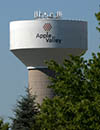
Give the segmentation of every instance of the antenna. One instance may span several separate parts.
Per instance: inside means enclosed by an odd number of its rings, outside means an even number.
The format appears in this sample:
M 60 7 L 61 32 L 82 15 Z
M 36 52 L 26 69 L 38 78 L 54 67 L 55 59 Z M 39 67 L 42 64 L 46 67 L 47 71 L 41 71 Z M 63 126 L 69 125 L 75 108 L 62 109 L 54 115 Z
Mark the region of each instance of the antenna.
M 42 13 L 39 9 L 38 13 L 38 17 L 41 18 L 42 17 Z
M 61 18 L 62 16 L 62 12 L 61 11 L 57 11 L 56 16 L 56 18 Z
M 44 12 L 44 17 L 47 17 L 48 16 L 46 12 Z
M 51 12 L 49 17 L 51 18 L 55 17 L 54 16 L 53 12 Z
M 41 11 L 40 16 L 41 19 L 43 15 Z
M 34 18 L 38 18 L 38 11 L 34 11 Z
M 34 11 L 34 17 L 35 19 L 40 18 L 53 18 L 60 19 L 62 16 L 62 12 L 61 11 L 57 11 L 56 15 L 55 16 L 53 12 L 51 12 L 48 16 L 47 12 L 42 13 L 40 10 L 38 11 Z

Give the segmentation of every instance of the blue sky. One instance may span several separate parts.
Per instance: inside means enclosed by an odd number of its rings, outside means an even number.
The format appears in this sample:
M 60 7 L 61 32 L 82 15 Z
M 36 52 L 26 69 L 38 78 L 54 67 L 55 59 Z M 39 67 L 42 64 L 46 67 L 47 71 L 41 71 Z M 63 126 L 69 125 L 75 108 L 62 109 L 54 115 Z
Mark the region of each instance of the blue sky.
M 5 120 L 8 116 L 12 116 L 12 110 L 15 104 L 16 104 L 16 100 L 20 98 L 18 97 L 25 94 L 25 89 L 28 85 L 28 72 L 26 68 L 9 50 L 9 22 L 12 21 L 16 20 L 33 19 L 33 13 L 35 10 L 39 10 L 49 12 L 53 11 L 54 13 L 58 10 L 63 12 L 63 18 L 66 19 L 79 19 L 88 21 L 88 50 L 85 55 L 86 59 L 91 57 L 91 52 L 95 52 L 99 51 L 98 46 L 99 48 L 100 38 L 99 34 L 100 35 L 96 30 L 97 22 L 94 13 L 99 11 L 99 8 L 100 0 L 0 0 L 0 116 L 3 116 Z

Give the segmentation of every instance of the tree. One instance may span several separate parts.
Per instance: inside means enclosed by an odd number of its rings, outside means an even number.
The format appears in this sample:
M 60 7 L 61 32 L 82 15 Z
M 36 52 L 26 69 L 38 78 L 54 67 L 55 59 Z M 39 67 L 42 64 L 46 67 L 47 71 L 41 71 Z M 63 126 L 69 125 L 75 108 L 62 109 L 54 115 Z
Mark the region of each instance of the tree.
M 12 119 L 12 124 L 11 126 L 12 130 L 31 130 L 31 124 L 35 124 L 35 117 L 38 112 L 37 106 L 35 102 L 35 96 L 30 95 L 29 90 L 27 90 L 27 92 L 26 96 L 22 96 L 20 100 L 18 100 L 15 108 L 13 111 L 14 111 L 14 117 L 10 118 Z
M 50 99 L 46 98 L 41 106 L 40 114 L 37 117 L 37 126 L 40 128 L 37 130 L 100 130 L 100 53 L 97 53 L 97 55 L 93 53 L 92 55 L 92 59 L 86 60 L 81 56 L 77 56 L 75 57 L 71 56 L 71 60 L 65 60 L 62 66 L 53 61 L 47 63 L 49 68 L 55 72 L 55 78 L 50 78 L 52 82 L 52 86 L 48 86 L 51 88 L 55 91 L 56 95 L 53 99 Z
M 0 119 L 0 130 L 9 130 L 10 126 L 9 128 L 9 123 L 4 123 L 3 119 Z

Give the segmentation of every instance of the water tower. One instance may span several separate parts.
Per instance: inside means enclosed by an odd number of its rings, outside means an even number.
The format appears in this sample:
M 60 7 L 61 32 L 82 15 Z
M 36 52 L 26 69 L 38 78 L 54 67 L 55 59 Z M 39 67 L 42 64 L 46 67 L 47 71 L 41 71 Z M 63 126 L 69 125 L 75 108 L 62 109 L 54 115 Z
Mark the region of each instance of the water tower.
M 58 62 L 58 63 L 62 63 L 63 59 L 70 54 L 75 55 L 79 55 L 87 50 L 87 22 L 78 20 L 66 20 L 62 19 L 61 14 L 62 16 L 61 12 L 57 11 L 58 12 L 54 15 L 53 13 L 47 14 L 46 12 L 42 13 L 40 11 L 36 11 L 35 13 L 34 11 L 34 20 L 14 21 L 10 23 L 10 48 L 11 52 L 23 62 L 26 66 L 28 70 L 29 76 L 29 87 L 30 91 L 33 95 L 37 95 L 37 99 L 36 99 L 38 103 L 41 103 L 44 97 L 53 97 L 53 93 L 51 89 L 47 88 L 47 87 L 50 82 L 48 79 L 48 76 L 52 76 L 53 74 L 45 65 L 44 61 L 52 59 Z

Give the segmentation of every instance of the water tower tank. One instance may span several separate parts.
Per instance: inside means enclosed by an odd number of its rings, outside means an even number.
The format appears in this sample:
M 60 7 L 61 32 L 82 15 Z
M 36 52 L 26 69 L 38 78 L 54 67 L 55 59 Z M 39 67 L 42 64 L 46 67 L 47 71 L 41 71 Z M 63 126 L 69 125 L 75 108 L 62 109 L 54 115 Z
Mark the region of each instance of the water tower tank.
M 73 20 L 63 20 L 60 15 L 59 11 L 55 17 L 52 12 L 50 15 L 35 12 L 35 16 L 34 20 L 15 21 L 11 22 L 10 23 L 10 49 L 14 55 L 18 57 L 26 66 L 29 71 L 29 85 L 30 91 L 33 95 L 37 95 L 37 102 L 41 103 L 44 97 L 46 96 L 52 98 L 53 94 L 52 90 L 47 88 L 47 87 L 50 82 L 48 79 L 48 75 L 53 75 L 53 74 L 45 65 L 44 61 L 52 59 L 58 62 L 58 63 L 62 63 L 63 59 L 68 57 L 69 54 L 75 55 L 79 55 L 87 50 L 87 22 L 83 21 Z

